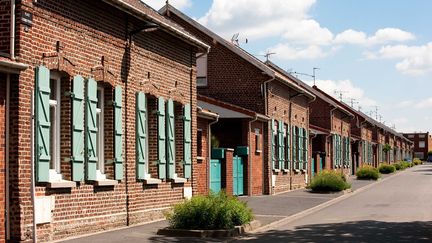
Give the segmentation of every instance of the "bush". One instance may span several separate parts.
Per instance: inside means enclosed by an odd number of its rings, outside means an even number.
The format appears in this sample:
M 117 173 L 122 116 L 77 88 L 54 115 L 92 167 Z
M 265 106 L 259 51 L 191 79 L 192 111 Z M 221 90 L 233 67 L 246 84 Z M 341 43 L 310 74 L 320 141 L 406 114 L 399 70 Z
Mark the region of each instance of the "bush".
M 312 191 L 319 192 L 334 192 L 341 191 L 346 189 L 351 188 L 351 184 L 350 184 L 346 182 L 346 178 L 344 174 L 339 172 L 329 170 L 325 170 L 321 172 L 320 172 L 315 176 L 314 177 L 309 187 Z
M 397 163 L 395 163 L 394 166 L 396 170 L 402 170 L 403 169 L 401 165 L 401 162 Z
M 392 173 L 397 169 L 392 165 L 387 164 L 384 164 L 380 165 L 378 169 L 380 173 L 384 174 L 388 174 Z
M 364 180 L 377 180 L 380 176 L 379 170 L 375 168 L 370 166 L 363 166 L 356 172 L 357 179 Z
M 175 205 L 172 212 L 166 215 L 171 228 L 180 229 L 232 229 L 234 226 L 246 224 L 253 220 L 252 210 L 243 202 L 234 197 L 226 195 L 226 193 L 222 191 L 216 194 L 212 193 L 207 196 L 196 196 L 191 199 Z
M 413 165 L 418 165 L 422 164 L 422 161 L 420 159 L 416 158 L 414 158 L 413 163 Z
M 400 161 L 401 169 L 403 170 L 409 167 L 411 167 L 411 163 L 410 163 L 406 161 L 402 161 L 401 163 Z

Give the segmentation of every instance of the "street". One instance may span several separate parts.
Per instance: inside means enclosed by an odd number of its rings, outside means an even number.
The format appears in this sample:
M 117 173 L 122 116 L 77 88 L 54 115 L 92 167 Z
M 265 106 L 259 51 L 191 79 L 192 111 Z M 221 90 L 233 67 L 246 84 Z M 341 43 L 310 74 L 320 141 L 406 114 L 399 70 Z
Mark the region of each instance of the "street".
M 427 164 L 412 168 L 373 186 L 366 190 L 344 200 L 295 221 L 279 225 L 272 229 L 244 237 L 239 241 L 264 242 L 432 242 L 432 164 Z

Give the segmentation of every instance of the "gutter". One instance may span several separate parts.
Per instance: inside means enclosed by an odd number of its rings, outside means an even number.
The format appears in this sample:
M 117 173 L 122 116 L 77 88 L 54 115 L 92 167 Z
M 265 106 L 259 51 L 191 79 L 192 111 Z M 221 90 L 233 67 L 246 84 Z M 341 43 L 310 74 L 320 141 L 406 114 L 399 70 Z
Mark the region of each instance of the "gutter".
M 31 102 L 31 116 L 30 120 L 31 128 L 31 167 L 30 172 L 31 170 L 31 198 L 33 214 L 33 226 L 32 224 L 33 230 L 33 243 L 37 243 L 37 234 L 36 219 L 36 215 L 35 210 L 36 212 L 35 199 L 35 169 L 35 150 L 34 137 L 35 133 L 34 128 L 35 128 L 34 109 L 34 91 L 32 88 L 31 95 L 32 93 Z
M 11 7 L 10 12 L 11 10 L 10 23 L 10 29 L 11 33 L 10 40 L 10 58 L 11 60 L 15 60 L 15 22 L 15 0 L 11 0 L 10 3 Z

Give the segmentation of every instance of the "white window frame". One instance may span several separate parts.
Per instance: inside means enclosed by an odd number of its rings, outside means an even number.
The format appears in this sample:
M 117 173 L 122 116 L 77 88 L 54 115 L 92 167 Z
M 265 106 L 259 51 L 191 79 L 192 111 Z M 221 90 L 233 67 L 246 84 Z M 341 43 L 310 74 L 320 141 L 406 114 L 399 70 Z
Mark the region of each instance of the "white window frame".
M 104 175 L 104 164 L 105 166 L 104 159 L 104 153 L 105 149 L 104 144 L 105 146 L 104 139 L 104 127 L 105 123 L 104 116 L 104 99 L 105 101 L 104 92 L 104 87 L 100 85 L 98 85 L 97 90 L 97 92 L 100 92 L 100 97 L 98 97 L 98 103 L 100 107 L 101 108 L 96 108 L 96 114 L 98 115 L 97 126 L 97 159 L 98 157 L 97 166 L 97 175 Z M 107 178 L 103 178 L 101 179 L 105 179 Z
M 418 143 L 418 147 L 421 148 L 425 148 L 426 146 L 426 145 L 425 141 L 419 141 Z
M 55 99 L 49 99 L 50 112 L 51 114 L 51 108 L 54 108 L 55 115 L 55 119 L 51 121 L 51 128 L 49 129 L 54 129 L 54 133 L 53 131 L 50 143 L 50 147 L 52 148 L 51 155 L 51 160 L 49 174 L 49 181 L 57 181 L 62 179 L 61 173 L 60 156 L 60 150 L 61 138 L 60 134 L 61 130 L 61 116 L 60 118 L 61 110 L 61 77 L 58 73 L 52 72 L 50 74 L 50 84 L 53 79 L 55 83 L 56 81 L 55 90 L 50 91 L 51 93 L 55 92 Z
M 197 79 L 196 86 L 199 87 L 207 87 L 208 85 L 208 55 L 206 54 L 197 54 L 196 68 L 197 70 Z M 199 70 L 199 64 L 198 66 L 199 60 L 204 60 L 203 63 L 205 60 L 206 66 L 205 64 L 205 76 L 199 76 L 198 74 Z M 198 82 L 198 79 L 200 79 L 204 80 L 205 77 L 205 81 L 203 82 Z M 200 67 L 203 68 L 204 68 L 204 67 Z M 199 56 L 200 55 L 202 56 Z

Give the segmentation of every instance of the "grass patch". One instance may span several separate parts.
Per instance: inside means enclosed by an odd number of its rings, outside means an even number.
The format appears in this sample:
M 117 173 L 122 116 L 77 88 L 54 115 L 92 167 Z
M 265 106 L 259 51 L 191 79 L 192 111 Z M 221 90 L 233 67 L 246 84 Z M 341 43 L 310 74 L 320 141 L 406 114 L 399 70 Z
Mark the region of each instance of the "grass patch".
M 345 175 L 339 172 L 330 170 L 325 170 L 321 172 L 320 172 L 316 175 L 314 177 L 309 187 L 312 191 L 317 192 L 336 192 L 351 188 L 351 184 L 349 184 L 346 180 Z
M 377 180 L 380 176 L 379 170 L 371 166 L 362 166 L 356 173 L 357 179 L 364 180 Z
M 191 199 L 175 205 L 172 212 L 167 214 L 166 216 L 169 222 L 171 228 L 178 229 L 202 229 L 206 230 L 223 229 L 232 229 L 236 226 L 250 223 L 253 219 L 252 210 L 243 202 L 232 196 L 228 196 L 225 192 L 222 191 L 216 194 L 212 193 L 207 196 L 196 196 Z

